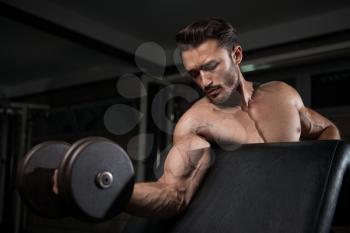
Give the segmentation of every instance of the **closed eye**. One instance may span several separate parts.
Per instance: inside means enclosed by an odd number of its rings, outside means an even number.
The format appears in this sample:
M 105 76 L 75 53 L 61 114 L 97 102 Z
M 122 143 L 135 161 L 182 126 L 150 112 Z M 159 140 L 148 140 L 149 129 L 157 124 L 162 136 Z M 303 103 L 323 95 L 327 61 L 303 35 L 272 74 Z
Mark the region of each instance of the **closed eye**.
M 201 69 L 205 71 L 209 71 L 213 70 L 218 66 L 220 62 L 216 61 L 211 61 L 201 66 Z
M 200 70 L 196 69 L 193 69 L 189 71 L 188 72 L 191 77 L 194 78 L 198 77 L 199 73 L 200 75 L 200 71 L 201 69 L 202 70 L 205 71 L 212 71 L 216 69 L 220 63 L 219 61 L 213 60 L 205 64 L 201 65 Z

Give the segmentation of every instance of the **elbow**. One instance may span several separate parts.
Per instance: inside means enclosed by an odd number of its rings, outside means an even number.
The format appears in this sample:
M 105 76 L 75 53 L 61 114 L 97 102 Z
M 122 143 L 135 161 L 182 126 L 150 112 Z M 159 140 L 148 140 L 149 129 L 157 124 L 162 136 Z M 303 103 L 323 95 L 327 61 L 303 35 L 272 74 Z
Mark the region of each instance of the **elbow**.
M 338 128 L 337 128 L 335 124 L 332 123 L 328 128 L 329 128 L 330 134 L 331 139 L 341 139 L 340 132 Z
M 339 129 L 334 125 L 333 124 L 334 132 L 334 136 L 335 134 L 334 138 L 337 139 L 341 139 L 341 137 Z
M 331 124 L 325 128 L 318 139 L 321 140 L 337 140 L 341 139 L 340 133 L 338 129 L 334 124 Z
M 179 193 L 179 191 L 177 195 L 179 196 L 178 201 L 177 207 L 176 210 L 176 215 L 181 215 L 187 208 L 189 204 L 189 201 L 187 201 L 185 195 L 183 193 Z
M 168 199 L 167 203 L 168 202 L 165 206 L 168 206 L 167 211 L 163 212 L 162 216 L 158 216 L 163 219 L 169 218 L 176 217 L 183 214 L 183 213 L 187 208 L 189 204 L 189 201 L 186 200 L 186 195 L 182 191 L 178 191 L 178 190 L 173 189 L 168 191 L 172 193 L 170 195 L 168 192 Z M 169 196 L 172 196 L 172 198 L 169 198 Z

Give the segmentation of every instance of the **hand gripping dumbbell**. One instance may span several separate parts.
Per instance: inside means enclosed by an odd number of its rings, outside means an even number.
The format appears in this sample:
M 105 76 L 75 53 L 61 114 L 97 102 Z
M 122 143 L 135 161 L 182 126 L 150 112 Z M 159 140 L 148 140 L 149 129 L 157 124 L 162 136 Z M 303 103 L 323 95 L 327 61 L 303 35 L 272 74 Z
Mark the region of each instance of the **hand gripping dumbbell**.
M 93 221 L 101 221 L 109 219 L 120 213 L 126 206 L 131 196 L 134 185 L 134 172 L 132 164 L 126 152 L 118 145 L 110 140 L 99 137 L 92 137 L 81 139 L 70 146 L 67 142 L 52 141 L 41 143 L 30 150 L 19 165 L 18 174 L 18 184 L 19 192 L 22 198 L 35 213 L 44 217 L 55 218 L 71 216 L 84 220 Z M 59 194 L 53 193 L 53 175 L 57 168 L 57 183 Z

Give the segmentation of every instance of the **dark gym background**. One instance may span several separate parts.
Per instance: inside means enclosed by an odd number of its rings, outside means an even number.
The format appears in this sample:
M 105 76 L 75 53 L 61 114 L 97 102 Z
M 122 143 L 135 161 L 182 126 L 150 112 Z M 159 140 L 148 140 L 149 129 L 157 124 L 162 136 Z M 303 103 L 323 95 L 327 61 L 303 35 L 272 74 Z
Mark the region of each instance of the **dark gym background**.
M 303 98 L 305 105 L 317 110 L 335 122 L 341 131 L 342 138 L 350 142 L 350 100 L 349 96 L 350 78 L 350 2 L 346 0 L 324 1 L 279 1 L 275 0 L 259 1 L 248 0 L 244 1 L 162 1 L 158 0 L 142 1 L 133 0 L 125 1 L 104 0 L 100 1 L 18 0 L 0 0 L 0 207 L 0 233 L 39 232 L 120 232 L 128 219 L 128 214 L 123 214 L 107 222 L 98 224 L 85 223 L 69 218 L 57 220 L 47 220 L 35 215 L 23 205 L 16 191 L 16 175 L 17 163 L 32 146 L 46 140 L 64 140 L 71 143 L 83 137 L 95 135 L 112 138 L 131 154 L 139 181 L 156 179 L 158 172 L 157 167 L 171 140 L 170 132 L 174 124 L 191 102 L 186 100 L 186 90 L 179 84 L 184 84 L 197 91 L 188 78 L 179 72 L 177 59 L 173 56 L 175 48 L 174 35 L 182 27 L 199 18 L 217 16 L 227 19 L 237 28 L 244 51 L 243 73 L 248 80 L 259 82 L 282 80 L 294 86 Z M 121 119 L 131 117 L 123 112 L 116 116 L 116 122 L 109 126 L 106 122 L 106 112 L 117 104 L 131 107 L 143 115 L 137 125 L 124 134 L 117 134 L 108 127 L 122 127 Z M 145 95 L 129 99 L 117 87 L 118 80 L 126 75 L 143 81 L 142 87 L 140 83 L 120 85 L 125 89 L 144 88 Z M 153 40 L 150 48 L 160 46 L 164 49 L 155 54 L 149 51 L 137 53 L 139 46 Z M 177 84 L 164 93 L 158 102 L 154 100 L 164 88 L 172 84 Z M 349 232 L 350 228 L 334 226 L 334 232 Z M 151 69 L 159 72 L 157 77 L 152 76 Z M 167 116 L 158 118 L 156 114 Z

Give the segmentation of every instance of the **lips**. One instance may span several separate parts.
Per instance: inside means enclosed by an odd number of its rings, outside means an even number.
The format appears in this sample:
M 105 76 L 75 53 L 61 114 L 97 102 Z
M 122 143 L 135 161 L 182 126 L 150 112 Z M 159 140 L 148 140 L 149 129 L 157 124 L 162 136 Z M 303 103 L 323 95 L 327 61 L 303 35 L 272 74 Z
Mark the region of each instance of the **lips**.
M 206 91 L 207 95 L 212 96 L 210 97 L 215 96 L 220 92 L 220 87 L 214 87 L 216 88 L 211 88 Z

